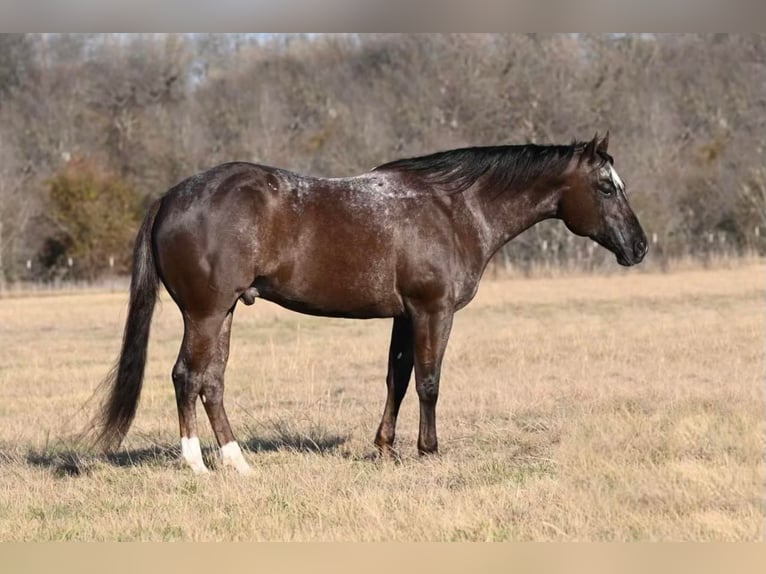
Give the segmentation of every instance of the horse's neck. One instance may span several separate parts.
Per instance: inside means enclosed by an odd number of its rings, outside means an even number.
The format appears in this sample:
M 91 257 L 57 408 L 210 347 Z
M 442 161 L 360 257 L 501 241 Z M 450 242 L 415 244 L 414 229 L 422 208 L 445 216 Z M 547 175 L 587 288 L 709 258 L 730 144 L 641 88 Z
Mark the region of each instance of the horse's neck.
M 522 189 L 502 190 L 490 185 L 485 188 L 478 189 L 474 196 L 475 206 L 473 211 L 477 212 L 477 225 L 482 235 L 487 258 L 491 257 L 500 248 L 516 236 L 543 220 L 551 218 L 556 215 L 560 192 L 558 186 L 549 181 L 537 180 Z

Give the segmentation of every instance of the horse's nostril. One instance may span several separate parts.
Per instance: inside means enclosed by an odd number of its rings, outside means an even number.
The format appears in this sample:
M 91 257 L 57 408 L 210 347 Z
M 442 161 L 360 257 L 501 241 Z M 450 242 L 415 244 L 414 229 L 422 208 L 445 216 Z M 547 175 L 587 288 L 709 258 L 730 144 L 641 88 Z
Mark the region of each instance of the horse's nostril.
M 637 240 L 634 244 L 633 248 L 634 250 L 634 254 L 637 258 L 641 258 L 645 255 L 647 248 L 645 240 Z

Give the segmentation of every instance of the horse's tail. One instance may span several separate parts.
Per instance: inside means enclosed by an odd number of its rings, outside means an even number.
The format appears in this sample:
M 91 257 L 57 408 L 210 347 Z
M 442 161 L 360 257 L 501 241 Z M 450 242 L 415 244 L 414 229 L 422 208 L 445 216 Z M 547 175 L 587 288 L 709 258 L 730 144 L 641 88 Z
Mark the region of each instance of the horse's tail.
M 134 246 L 128 315 L 124 330 L 121 350 L 118 361 L 100 386 L 107 394 L 90 428 L 97 432 L 95 445 L 105 450 L 113 450 L 119 447 L 131 424 L 135 415 L 143 381 L 150 327 L 159 285 L 159 278 L 153 254 L 152 239 L 152 230 L 161 201 L 157 201 L 150 208 L 139 230 Z

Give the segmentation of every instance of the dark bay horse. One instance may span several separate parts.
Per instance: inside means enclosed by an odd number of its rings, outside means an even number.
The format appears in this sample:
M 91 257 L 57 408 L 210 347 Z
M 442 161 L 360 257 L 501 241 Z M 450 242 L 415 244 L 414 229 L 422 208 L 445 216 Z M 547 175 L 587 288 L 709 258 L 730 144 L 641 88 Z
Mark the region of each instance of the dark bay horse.
M 300 313 L 344 318 L 394 318 L 388 358 L 387 399 L 374 442 L 383 455 L 392 453 L 397 415 L 414 369 L 420 408 L 418 451 L 422 454 L 438 452 L 435 416 L 442 360 L 455 312 L 472 300 L 483 272 L 493 254 L 515 236 L 545 218 L 560 218 L 574 234 L 589 237 L 614 253 L 620 265 L 639 264 L 648 249 L 645 235 L 631 208 L 607 147 L 608 137 L 569 145 L 526 145 L 465 148 L 387 163 L 357 177 L 334 179 L 311 178 L 275 168 L 247 163 L 227 163 L 196 175 L 174 186 L 150 208 L 135 242 L 128 314 L 119 362 L 105 383 L 109 393 L 96 420 L 99 445 L 108 449 L 119 446 L 135 415 L 143 378 L 150 324 L 160 280 L 181 310 L 185 333 L 172 374 L 178 410 L 183 458 L 195 472 L 206 472 L 197 436 L 196 401 L 200 397 L 221 449 L 223 464 L 248 473 L 249 468 L 234 437 L 222 402 L 233 312 L 239 300 L 249 305 L 259 297 Z

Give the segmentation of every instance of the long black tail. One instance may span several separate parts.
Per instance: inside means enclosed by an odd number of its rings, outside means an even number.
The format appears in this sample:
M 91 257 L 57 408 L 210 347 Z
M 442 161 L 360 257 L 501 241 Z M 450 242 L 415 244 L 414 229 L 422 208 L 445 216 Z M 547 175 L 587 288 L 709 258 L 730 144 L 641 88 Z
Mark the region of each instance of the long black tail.
M 134 249 L 128 315 L 124 330 L 121 352 L 117 363 L 100 386 L 108 393 L 90 427 L 97 432 L 95 445 L 108 451 L 118 448 L 129 428 L 135 415 L 143 382 L 150 328 L 159 285 L 159 278 L 154 260 L 152 244 L 152 229 L 160 204 L 160 200 L 152 205 L 143 222 L 136 239 Z

